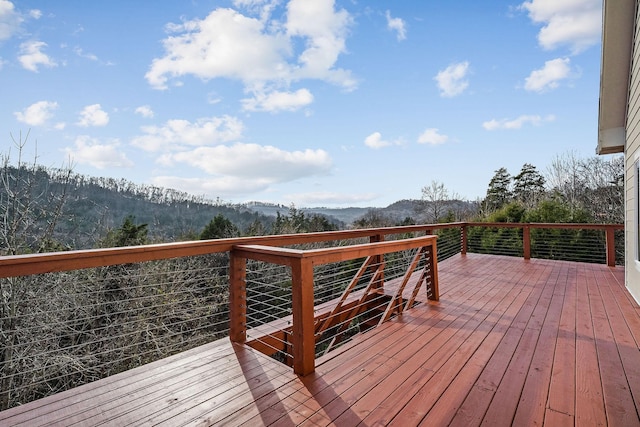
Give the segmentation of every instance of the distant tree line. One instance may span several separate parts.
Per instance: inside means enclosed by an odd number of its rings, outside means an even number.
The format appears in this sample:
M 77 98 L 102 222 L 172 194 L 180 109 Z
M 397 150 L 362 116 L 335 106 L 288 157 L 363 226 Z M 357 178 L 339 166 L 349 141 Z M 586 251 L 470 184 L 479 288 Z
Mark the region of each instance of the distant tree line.
M 527 162 L 516 176 L 511 176 L 505 168 L 497 169 L 489 183 L 485 198 L 480 205 L 478 218 L 502 222 L 577 222 L 600 223 L 622 223 L 624 219 L 624 158 L 620 156 L 607 158 L 603 157 L 581 158 L 572 152 L 555 157 L 544 176 L 535 167 Z

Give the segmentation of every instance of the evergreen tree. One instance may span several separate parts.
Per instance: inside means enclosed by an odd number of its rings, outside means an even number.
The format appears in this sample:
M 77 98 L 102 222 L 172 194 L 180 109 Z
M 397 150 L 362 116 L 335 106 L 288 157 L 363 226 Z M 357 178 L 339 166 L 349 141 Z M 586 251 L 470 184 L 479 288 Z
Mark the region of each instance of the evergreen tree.
M 218 214 L 206 225 L 200 235 L 200 240 L 215 239 L 237 237 L 239 234 L 237 227 L 228 219 L 221 214 Z
M 502 167 L 496 171 L 489 183 L 485 200 L 486 209 L 490 212 L 500 209 L 506 204 L 511 201 L 512 197 L 511 189 L 512 179 L 506 168 Z
M 108 233 L 103 246 L 108 247 L 118 247 L 142 245 L 148 243 L 147 235 L 148 233 L 148 224 L 135 224 L 135 216 L 129 215 L 123 220 L 122 226 Z
M 245 232 L 246 236 L 263 236 L 267 234 L 265 227 L 265 226 L 262 221 L 258 220 L 260 219 L 255 219 L 247 228 Z
M 523 222 L 524 217 L 526 213 L 526 210 L 522 204 L 516 201 L 514 201 L 505 205 L 501 208 L 491 214 L 488 218 L 488 222 L 495 222 L 516 223 Z
M 536 169 L 536 167 L 526 162 L 521 169 L 520 173 L 513 178 L 514 185 L 513 192 L 515 198 L 523 203 L 527 207 L 533 207 L 542 199 L 545 193 L 545 179 Z
M 292 204 L 289 209 L 288 215 L 283 215 L 277 212 L 275 221 L 272 230 L 273 234 L 291 234 L 312 232 L 333 231 L 339 228 L 329 221 L 326 216 L 319 214 L 312 214 L 308 216 L 301 210 L 297 208 Z

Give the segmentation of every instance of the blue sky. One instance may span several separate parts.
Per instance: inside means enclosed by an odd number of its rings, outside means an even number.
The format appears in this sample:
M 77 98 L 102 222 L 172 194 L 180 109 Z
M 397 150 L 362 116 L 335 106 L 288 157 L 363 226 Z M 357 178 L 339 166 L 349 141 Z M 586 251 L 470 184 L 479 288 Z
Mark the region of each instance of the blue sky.
M 397 200 L 421 198 L 421 188 L 435 180 L 463 198 L 474 200 L 484 195 L 495 170 L 504 166 L 515 176 L 524 163 L 532 163 L 543 173 L 554 157 L 573 151 L 582 156 L 595 156 L 599 80 L 601 0 L 478 1 L 474 0 L 387 1 L 325 0 L 146 1 L 0 0 L 0 148 L 5 155 L 12 146 L 10 134 L 30 133 L 29 154 L 37 150 L 39 163 L 56 168 L 70 161 L 77 173 L 118 178 L 176 189 L 229 202 L 262 201 L 299 206 L 385 206 Z

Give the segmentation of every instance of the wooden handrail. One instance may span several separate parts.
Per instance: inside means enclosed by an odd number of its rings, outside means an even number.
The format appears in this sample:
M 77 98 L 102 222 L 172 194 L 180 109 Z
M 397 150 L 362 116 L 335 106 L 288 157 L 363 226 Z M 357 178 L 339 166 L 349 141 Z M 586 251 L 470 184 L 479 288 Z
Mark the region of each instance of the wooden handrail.
M 294 259 L 309 259 L 314 265 L 318 265 L 389 253 L 408 249 L 412 249 L 429 245 L 436 240 L 438 236 L 421 236 L 423 237 L 405 239 L 327 248 L 301 250 L 260 245 L 238 245 L 233 248 L 233 253 L 244 257 L 282 265 L 291 265 Z
M 210 254 L 228 252 L 236 245 L 250 245 L 281 246 L 361 238 L 368 238 L 374 241 L 381 241 L 387 235 L 410 233 L 430 233 L 435 230 L 460 227 L 462 231 L 461 251 L 465 254 L 466 232 L 468 227 L 522 228 L 526 226 L 532 229 L 563 229 L 624 230 L 624 224 L 524 223 L 455 222 L 455 223 L 432 224 L 310 233 L 222 239 L 170 243 L 128 247 L 81 250 L 39 254 L 0 256 L 0 278 L 44 273 L 65 271 L 114 265 Z M 613 243 L 607 243 L 608 265 L 615 265 L 615 251 L 612 251 Z
M 465 222 L 458 224 L 469 226 L 507 228 L 523 228 L 525 225 L 531 228 L 544 229 L 578 229 L 601 230 L 613 229 L 614 230 L 624 230 L 624 224 L 606 224 L 584 223 L 520 223 L 498 222 Z
M 236 245 L 248 245 L 253 244 L 269 246 L 282 246 L 372 237 L 383 239 L 386 235 L 422 232 L 456 226 L 462 223 L 450 223 L 446 224 L 402 226 L 395 227 L 349 230 L 295 234 L 220 239 L 169 243 L 126 247 L 80 250 L 50 253 L 0 256 L 0 278 L 45 273 L 66 271 L 122 264 L 143 262 L 191 256 L 228 252 Z

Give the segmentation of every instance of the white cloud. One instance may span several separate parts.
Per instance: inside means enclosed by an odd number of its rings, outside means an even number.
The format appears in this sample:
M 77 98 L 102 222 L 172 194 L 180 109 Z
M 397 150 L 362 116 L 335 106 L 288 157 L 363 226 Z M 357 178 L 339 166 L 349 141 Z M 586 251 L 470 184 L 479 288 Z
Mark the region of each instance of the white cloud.
M 39 101 L 27 107 L 21 112 L 15 112 L 16 119 L 31 126 L 42 126 L 53 117 L 53 111 L 58 108 L 58 103 L 49 101 Z
M 507 130 L 520 129 L 523 125 L 528 124 L 538 126 L 545 122 L 550 122 L 555 120 L 555 116 L 551 115 L 544 117 L 537 115 L 522 115 L 514 119 L 503 119 L 499 120 L 493 119 L 482 124 L 485 129 L 489 131 L 498 130 Z
M 520 8 L 526 10 L 531 20 L 536 23 L 543 25 L 538 35 L 538 42 L 544 49 L 554 49 L 564 45 L 569 46 L 573 53 L 578 53 L 593 45 L 597 44 L 600 40 L 602 20 L 602 0 L 530 0 L 521 4 Z
M 149 105 L 146 105 L 138 107 L 135 109 L 135 113 L 140 115 L 143 117 L 148 118 L 152 118 L 154 117 L 154 113 L 150 106 Z
M 92 61 L 98 61 L 98 57 L 94 54 L 89 53 L 85 53 L 80 47 L 74 47 L 74 52 L 77 56 L 88 59 Z
M 42 11 L 37 9 L 34 9 L 29 11 L 29 16 L 34 19 L 40 19 L 42 16 Z
M 351 89 L 355 84 L 347 71 L 333 69 L 339 55 L 346 51 L 346 40 L 348 29 L 353 22 L 352 18 L 346 10 L 334 10 L 334 0 L 318 0 L 314 1 L 302 0 L 291 0 L 288 5 L 287 21 L 285 25 L 288 37 L 301 37 L 306 43 L 305 49 L 298 57 L 298 63 L 302 63 L 304 67 L 295 66 L 293 76 L 299 78 L 313 78 L 330 81 Z
M 367 147 L 374 149 L 379 149 L 391 145 L 391 143 L 383 140 L 380 132 L 374 132 L 365 138 L 364 143 Z
M 365 138 L 364 143 L 367 147 L 374 149 L 379 149 L 390 146 L 395 145 L 402 145 L 403 142 L 401 138 L 393 141 L 384 140 L 380 132 L 374 132 Z
M 243 128 L 242 122 L 236 118 L 229 116 L 202 118 L 193 123 L 186 120 L 175 119 L 167 121 L 163 126 L 144 126 L 140 129 L 146 134 L 132 139 L 132 144 L 147 151 L 155 152 L 167 150 L 174 151 L 183 150 L 189 147 L 211 145 L 228 142 L 236 141 L 242 136 Z
M 0 0 L 0 41 L 9 39 L 17 32 L 19 31 L 20 27 L 24 20 L 20 13 L 16 11 L 13 3 L 7 0 Z
M 109 121 L 109 117 L 107 112 L 103 111 L 100 104 L 94 104 L 85 107 L 80 113 L 80 117 L 78 122 L 76 124 L 81 127 L 98 126 L 103 126 L 107 125 Z
M 134 163 L 120 150 L 120 144 L 117 140 L 110 143 L 102 143 L 98 140 L 85 135 L 82 135 L 77 137 L 74 143 L 74 147 L 68 147 L 64 150 L 70 158 L 72 162 L 80 164 L 87 164 L 98 169 L 115 168 L 128 168 L 133 167 Z
M 262 191 L 269 187 L 269 183 L 261 180 L 254 180 L 240 179 L 233 177 L 221 177 L 189 178 L 167 175 L 152 177 L 151 182 L 155 185 L 161 187 L 174 189 L 196 195 L 219 196 L 231 196 L 236 197 L 241 194 L 247 194 Z
M 354 194 L 347 194 L 332 192 L 311 192 L 309 193 L 302 193 L 288 194 L 283 196 L 283 199 L 295 200 L 296 202 L 304 205 L 317 206 L 321 206 L 343 204 L 352 204 L 366 202 L 376 199 L 379 195 L 374 193 Z
M 262 146 L 255 144 L 237 143 L 231 146 L 199 147 L 191 151 L 172 154 L 171 159 L 175 162 L 185 163 L 214 175 L 226 175 L 240 178 L 265 180 L 270 183 L 290 181 L 307 176 L 327 173 L 332 164 L 329 154 L 323 150 L 286 151 L 272 146 Z
M 220 77 L 239 79 L 246 82 L 285 77 L 289 71 L 283 59 L 289 52 L 290 48 L 285 37 L 266 33 L 265 24 L 259 20 L 245 16 L 231 9 L 216 9 L 203 20 L 186 21 L 181 25 L 172 25 L 167 28 L 176 34 L 167 38 L 163 42 L 166 53 L 164 57 L 154 59 L 146 77 L 149 83 L 154 87 L 160 89 L 166 88 L 169 78 L 191 74 L 204 80 Z
M 449 140 L 448 136 L 440 134 L 438 128 L 428 128 L 420 135 L 418 139 L 418 143 L 424 144 L 437 145 L 445 143 Z
M 219 95 L 215 92 L 211 92 L 207 94 L 207 103 L 214 105 L 220 103 L 222 100 L 222 98 L 218 96 Z
M 260 10 L 263 6 L 275 6 L 278 2 L 278 0 L 233 0 L 234 7 Z
M 405 22 L 400 18 L 392 18 L 390 13 L 391 12 L 387 10 L 385 14 L 387 21 L 387 25 L 388 29 L 396 32 L 396 36 L 398 41 L 405 40 L 406 38 L 406 33 Z
M 440 71 L 434 78 L 440 91 L 441 96 L 446 97 L 452 97 L 462 94 L 469 84 L 467 78 L 466 80 L 469 70 L 469 65 L 468 61 L 463 61 L 465 62 L 455 63 L 450 65 L 445 69 Z
M 259 15 L 261 20 L 267 22 L 271 14 L 281 1 L 282 0 L 233 0 L 234 7 L 244 9 L 252 13 Z
M 47 46 L 46 43 L 39 41 L 28 41 L 30 42 L 25 42 L 20 45 L 20 54 L 18 58 L 23 67 L 28 70 L 35 72 L 38 72 L 38 66 L 44 66 L 50 68 L 57 66 L 57 63 L 41 50 Z
M 154 59 L 145 77 L 150 85 L 158 89 L 167 89 L 170 80 L 190 74 L 206 81 L 215 78 L 228 78 L 242 81 L 249 93 L 267 84 L 287 88 L 292 81 L 304 79 L 318 79 L 340 85 L 348 89 L 354 88 L 356 84 L 349 71 L 335 68 L 338 56 L 346 51 L 345 42 L 348 28 L 353 20 L 345 10 L 335 10 L 333 0 L 293 0 L 288 3 L 285 22 L 280 22 L 270 16 L 274 3 L 246 0 L 237 1 L 233 4 L 254 10 L 261 9 L 260 19 L 244 15 L 235 10 L 219 8 L 213 11 L 203 20 L 196 19 L 166 26 L 172 34 L 163 41 L 165 56 Z
M 271 146 L 237 142 L 242 137 L 243 125 L 237 118 L 229 116 L 221 117 L 202 118 L 193 123 L 186 120 L 170 120 L 161 126 L 146 126 L 140 127 L 145 134 L 132 139 L 131 144 L 144 150 L 157 153 L 156 162 L 166 170 L 187 166 L 192 170 L 201 170 L 209 175 L 205 178 L 179 177 L 168 173 L 153 179 L 155 184 L 195 193 L 222 195 L 234 195 L 264 190 L 275 184 L 328 173 L 332 166 L 332 160 L 326 151 L 319 149 L 309 149 L 290 151 Z
M 42 16 L 42 12 L 37 9 L 30 10 L 25 14 L 15 9 L 15 5 L 9 0 L 0 0 L 0 41 L 7 40 L 21 32 L 23 23 L 29 19 L 38 19 Z
M 547 61 L 546 60 L 544 67 L 540 69 L 532 71 L 530 75 L 525 80 L 525 89 L 529 91 L 542 92 L 550 89 L 554 89 L 558 87 L 560 81 L 569 77 L 571 73 L 570 60 L 569 58 L 559 58 Z
M 287 111 L 295 111 L 312 103 L 313 101 L 313 96 L 309 90 L 305 89 L 300 89 L 295 92 L 286 92 L 274 91 L 270 93 L 255 93 L 254 98 L 246 99 L 241 100 L 244 110 L 249 111 L 266 111 L 270 112 Z

